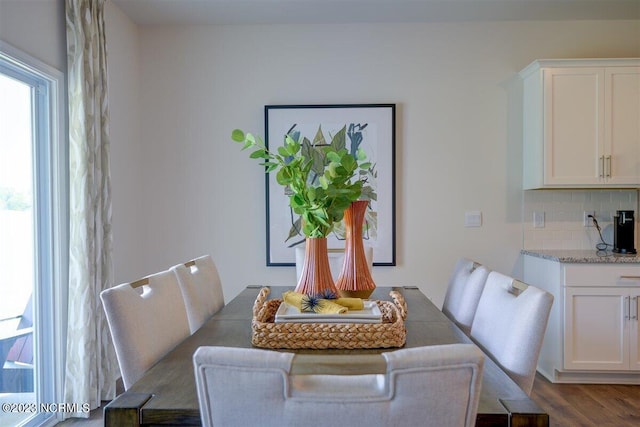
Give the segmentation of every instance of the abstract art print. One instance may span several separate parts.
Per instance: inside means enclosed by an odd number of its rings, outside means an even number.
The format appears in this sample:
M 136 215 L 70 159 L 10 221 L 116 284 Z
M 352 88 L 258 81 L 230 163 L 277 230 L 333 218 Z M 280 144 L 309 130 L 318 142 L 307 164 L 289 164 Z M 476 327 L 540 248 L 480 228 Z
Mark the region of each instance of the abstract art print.
M 363 149 L 371 166 L 358 177 L 364 184 L 362 198 L 370 202 L 365 217 L 365 227 L 363 233 L 366 245 L 373 247 L 373 264 L 379 266 L 392 266 L 396 265 L 395 248 L 395 104 L 343 104 L 339 105 L 265 105 L 265 144 L 273 150 L 282 145 L 287 134 L 301 143 L 313 165 L 309 180 L 318 179 L 324 167 L 322 146 L 333 145 L 336 149 L 344 148 L 354 155 L 358 149 Z M 295 266 L 295 246 L 304 245 L 305 239 L 300 226 L 301 218 L 295 214 L 289 206 L 287 190 L 276 182 L 275 173 L 266 174 L 266 220 L 267 266 Z M 344 226 L 341 222 L 328 237 L 328 248 L 344 248 Z

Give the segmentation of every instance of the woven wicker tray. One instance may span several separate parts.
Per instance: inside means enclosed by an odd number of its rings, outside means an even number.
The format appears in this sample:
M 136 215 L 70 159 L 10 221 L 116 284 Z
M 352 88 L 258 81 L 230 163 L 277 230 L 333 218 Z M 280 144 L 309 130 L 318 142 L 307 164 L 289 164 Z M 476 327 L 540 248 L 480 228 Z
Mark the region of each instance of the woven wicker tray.
M 406 339 L 406 329 L 404 324 L 407 314 L 407 307 L 403 296 L 396 291 L 389 292 L 394 302 L 376 300 L 382 314 L 382 323 L 365 324 L 347 323 L 274 323 L 275 314 L 283 300 L 279 299 L 266 300 L 271 290 L 267 287 L 263 287 L 260 291 L 253 306 L 252 333 L 252 344 L 257 347 L 275 349 L 279 348 L 296 349 L 346 349 L 402 347 Z

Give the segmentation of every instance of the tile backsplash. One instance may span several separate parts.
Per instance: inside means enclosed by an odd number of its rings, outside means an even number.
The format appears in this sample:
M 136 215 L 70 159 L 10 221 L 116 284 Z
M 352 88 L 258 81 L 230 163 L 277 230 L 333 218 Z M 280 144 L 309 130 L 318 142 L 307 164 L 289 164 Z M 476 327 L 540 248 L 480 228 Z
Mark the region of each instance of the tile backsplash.
M 636 237 L 639 229 L 639 199 L 637 190 L 530 190 L 524 191 L 523 210 L 523 249 L 595 249 L 596 244 L 600 242 L 600 237 L 596 228 L 592 226 L 586 228 L 583 224 L 583 218 L 584 212 L 595 212 L 595 216 L 602 230 L 602 237 L 606 243 L 613 244 L 613 217 L 617 210 L 634 210 L 636 214 Z M 534 227 L 534 213 L 538 223 L 538 227 Z

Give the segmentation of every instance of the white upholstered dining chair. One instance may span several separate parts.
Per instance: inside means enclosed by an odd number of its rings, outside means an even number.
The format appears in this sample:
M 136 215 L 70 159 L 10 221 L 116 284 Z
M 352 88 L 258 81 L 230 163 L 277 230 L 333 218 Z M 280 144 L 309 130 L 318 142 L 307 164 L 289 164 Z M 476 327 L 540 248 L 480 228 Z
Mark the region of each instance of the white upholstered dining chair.
M 485 267 L 474 261 L 464 258 L 460 258 L 456 263 L 450 279 L 442 308 L 442 312 L 460 328 L 465 334 L 469 335 L 474 316 L 488 275 L 490 271 Z
M 409 426 L 458 427 L 475 425 L 484 363 L 483 353 L 474 344 L 453 344 L 447 345 L 411 348 L 382 353 L 387 365 L 386 374 L 352 375 L 295 375 L 290 373 L 295 354 L 251 348 L 200 347 L 193 356 L 202 426 L 269 426 L 278 427 L 308 425 L 333 427 L 339 425 L 354 427 L 397 426 Z
M 122 284 L 102 291 L 100 295 L 106 315 L 113 341 L 125 389 L 129 389 L 152 365 L 190 334 L 186 311 L 176 276 L 172 271 L 168 270 L 145 277 L 135 282 Z
M 218 271 L 214 262 L 210 255 L 205 255 L 183 264 L 176 265 L 170 269 L 174 272 L 177 278 L 184 301 L 191 334 L 200 328 L 205 321 L 224 306 L 224 298 L 222 286 Z
M 554 297 L 544 290 L 523 283 L 503 274 L 494 271 L 489 274 L 477 308 L 471 329 L 470 337 L 491 356 L 520 387 L 529 395 L 532 389 L 539 355 Z

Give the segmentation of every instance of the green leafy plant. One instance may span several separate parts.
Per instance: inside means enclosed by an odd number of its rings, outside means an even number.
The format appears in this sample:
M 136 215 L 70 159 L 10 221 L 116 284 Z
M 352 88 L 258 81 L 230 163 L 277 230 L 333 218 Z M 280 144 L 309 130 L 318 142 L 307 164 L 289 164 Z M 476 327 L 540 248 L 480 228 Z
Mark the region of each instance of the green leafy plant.
M 366 176 L 372 165 L 366 161 L 366 154 L 359 147 L 354 157 L 344 146 L 346 125 L 333 138 L 331 144 L 326 144 L 320 127 L 313 143 L 298 132 L 290 131 L 285 137 L 284 144 L 274 152 L 268 149 L 261 138 L 237 129 L 233 130 L 231 137 L 233 141 L 243 144 L 242 150 L 253 149 L 249 158 L 264 160 L 259 164 L 265 166 L 266 173 L 276 172 L 276 181 L 287 188 L 289 197 L 289 204 L 292 210 L 301 217 L 301 231 L 307 237 L 326 237 L 332 232 L 334 225 L 342 220 L 345 211 L 353 201 L 358 200 L 363 193 L 364 181 L 360 176 Z M 372 194 L 368 189 L 365 194 Z

